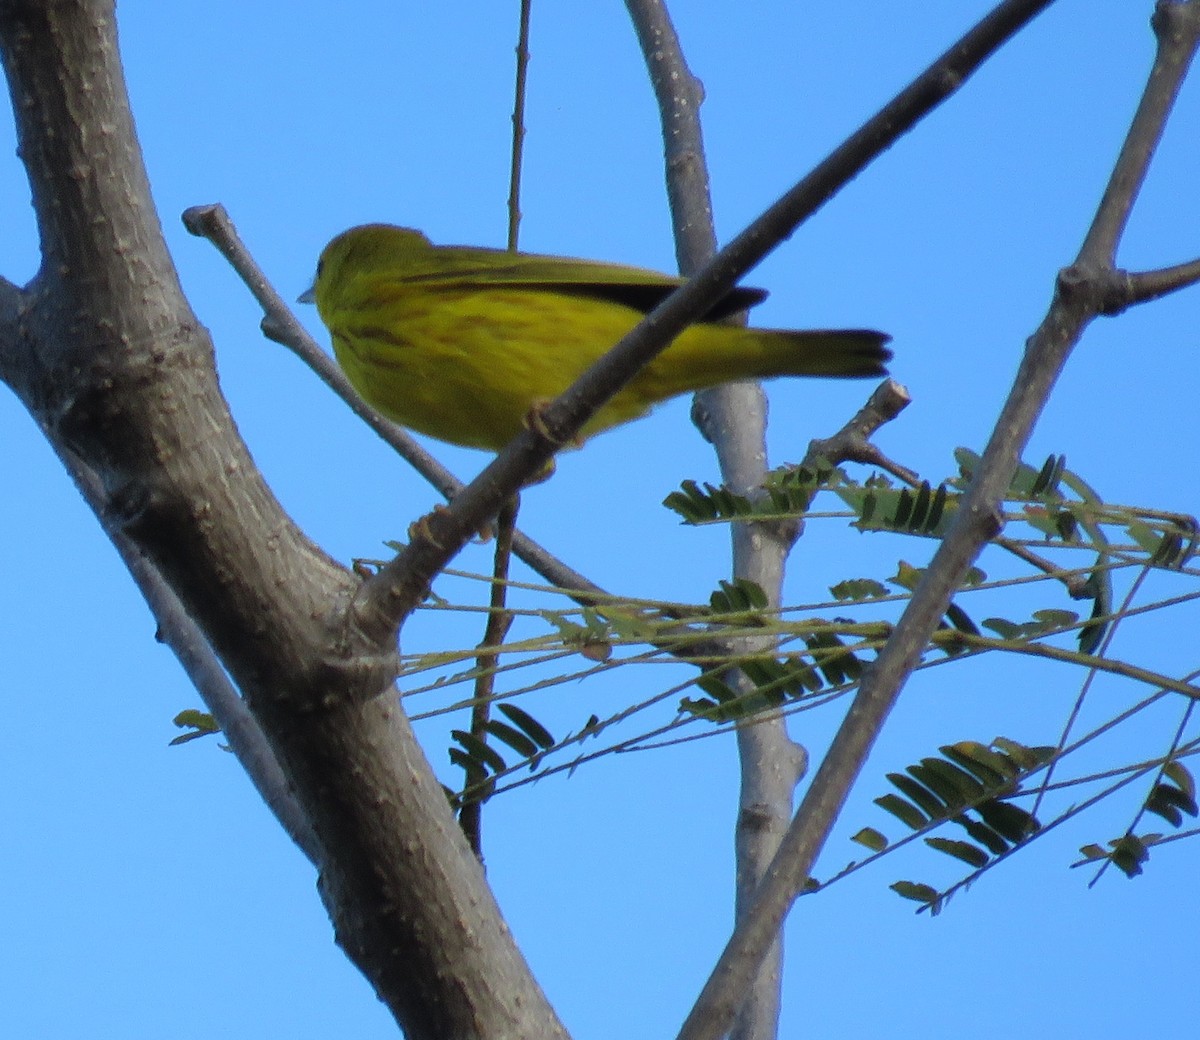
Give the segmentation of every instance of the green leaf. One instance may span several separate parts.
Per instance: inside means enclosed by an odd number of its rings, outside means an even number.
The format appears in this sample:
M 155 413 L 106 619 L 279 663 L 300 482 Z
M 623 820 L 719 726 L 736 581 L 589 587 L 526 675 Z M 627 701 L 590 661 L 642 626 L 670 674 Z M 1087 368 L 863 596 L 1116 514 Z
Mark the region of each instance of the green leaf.
M 874 799 L 874 803 L 898 819 L 913 830 L 919 830 L 931 821 L 922 812 L 909 802 L 893 794 L 889 793 Z
M 1114 865 L 1130 878 L 1140 875 L 1143 871 L 1143 864 L 1149 859 L 1149 850 L 1139 837 L 1132 835 L 1126 835 L 1114 843 L 1109 856 Z
M 894 891 L 902 897 L 932 907 L 938 902 L 939 896 L 937 890 L 928 885 L 906 881 L 898 881 L 889 886 Z
M 704 692 L 708 694 L 721 704 L 728 704 L 737 700 L 740 695 L 715 672 L 702 672 L 694 680 L 695 685 Z
M 880 832 L 867 826 L 852 836 L 851 840 L 877 853 L 882 852 L 888 845 L 887 838 Z
M 1194 799 L 1196 791 L 1194 781 L 1191 774 L 1184 764 L 1177 760 L 1173 760 L 1164 766 L 1164 775 L 1174 782 L 1188 797 Z
M 884 597 L 888 595 L 886 587 L 873 579 L 866 578 L 847 579 L 830 587 L 830 592 L 834 598 L 840 601 L 860 602 L 871 599 Z
M 468 756 L 495 772 L 502 772 L 508 767 L 503 758 L 497 751 L 475 735 L 461 730 L 451 730 L 451 737 L 460 744 Z
M 180 728 L 190 727 L 208 732 L 219 732 L 220 728 L 211 714 L 195 709 L 187 709 L 178 713 L 173 719 L 174 724 Z
M 1160 784 L 1151 793 L 1145 803 L 1146 810 L 1155 814 L 1170 823 L 1173 827 L 1178 828 L 1183 823 L 1183 815 L 1176 806 L 1170 803 L 1169 799 L 1163 797 L 1163 791 L 1169 789 Z
M 937 795 L 929 790 L 917 780 L 900 773 L 887 773 L 887 779 L 892 783 L 927 815 L 932 819 L 941 819 L 948 815 L 948 807 Z M 910 771 L 916 767 L 909 767 Z
M 688 714 L 711 721 L 718 722 L 726 721 L 724 709 L 717 702 L 703 698 L 682 697 L 679 704 L 679 712 Z
M 483 802 L 488 800 L 494 792 L 495 784 L 480 763 L 465 752 L 458 748 L 450 747 L 448 751 L 451 762 L 464 770 L 464 791 L 453 798 L 458 806 Z
M 1136 519 L 1125 525 L 1126 532 L 1135 543 L 1148 555 L 1153 555 L 1160 545 L 1161 534 L 1142 520 Z
M 824 688 L 825 684 L 814 668 L 800 655 L 789 655 L 785 658 L 791 683 L 791 689 L 796 697 L 800 697 L 806 692 L 816 692 Z
M 962 741 L 952 745 L 945 745 L 939 748 L 942 754 L 976 776 L 989 792 L 997 794 L 1007 789 L 1018 772 L 1008 758 L 977 742 L 971 741 Z
M 697 484 L 690 480 L 684 480 L 679 491 L 670 493 L 663 501 L 664 506 L 680 515 L 685 522 L 694 524 L 716 519 L 716 510 L 708 496 L 701 492 Z
M 1010 843 L 1001 835 L 988 825 L 965 816 L 955 818 L 955 822 L 960 824 L 972 838 L 984 845 L 995 855 L 999 855 L 1007 851 Z
M 465 787 L 474 787 L 486 781 L 488 774 L 481 764 L 475 759 L 459 748 L 453 746 L 448 749 L 448 753 L 451 763 L 463 769 L 465 773 Z
M 981 461 L 981 456 L 970 449 L 963 447 L 959 447 L 954 450 L 954 457 L 959 466 L 961 477 L 969 480 L 978 468 Z
M 997 736 L 992 742 L 993 746 L 1011 758 L 1023 772 L 1027 772 L 1047 763 L 1055 756 L 1056 749 L 1052 747 L 1040 746 L 1027 746 L 1005 737 Z
M 968 571 L 962 583 L 962 588 L 969 588 L 979 586 L 983 584 L 987 581 L 987 574 L 980 567 L 972 566 Z
M 507 703 L 498 704 L 498 711 L 506 716 L 511 723 L 522 731 L 538 746 L 544 749 L 548 749 L 554 746 L 555 741 L 550 732 L 525 711 L 517 706 Z
M 1064 542 L 1071 542 L 1076 540 L 1078 536 L 1079 521 L 1069 509 L 1061 509 L 1055 516 L 1055 531 Z
M 193 740 L 212 735 L 212 732 L 207 730 L 194 730 L 174 737 L 168 742 L 168 746 L 180 746 Z
M 894 584 L 909 591 L 914 591 L 925 570 L 913 566 L 902 560 L 898 562 L 897 573 L 889 580 Z
M 983 627 L 996 633 L 1003 640 L 1015 641 L 1024 637 L 1024 627 L 1002 618 L 993 617 L 984 619 L 982 623 Z
M 1197 804 L 1192 796 L 1169 783 L 1160 783 L 1155 786 L 1146 802 L 1146 808 L 1172 823 L 1176 828 L 1182 824 L 1182 813 L 1195 818 L 1198 814 Z
M 782 705 L 787 700 L 787 692 L 791 684 L 789 673 L 780 662 L 774 659 L 757 660 L 749 659 L 741 663 L 741 670 L 754 687 L 754 693 L 772 706 Z
M 767 594 L 758 584 L 750 580 L 738 578 L 731 582 L 723 580 L 719 582 L 720 588 L 711 594 L 710 603 L 714 613 L 723 614 L 766 610 L 769 605 Z
M 941 483 L 938 488 L 933 500 L 929 513 L 928 521 L 926 527 L 930 532 L 943 533 L 943 519 L 946 515 L 947 504 L 956 504 L 955 500 L 950 499 L 947 484 Z
M 1091 616 L 1092 620 L 1079 630 L 1078 639 L 1081 652 L 1091 654 L 1096 652 L 1103 640 L 1109 625 L 1109 621 L 1097 621 L 1093 619 L 1106 616 L 1112 612 L 1112 589 L 1111 576 L 1107 570 L 1103 571 L 1093 571 L 1088 583 L 1094 590 L 1094 601 Z
M 513 727 L 494 719 L 490 719 L 485 724 L 486 731 L 511 748 L 524 758 L 534 758 L 538 753 L 538 746 L 524 734 Z
M 986 795 L 988 789 L 971 773 L 944 759 L 928 757 L 921 760 L 921 765 L 946 785 L 953 790 L 958 799 L 958 804 L 973 802 Z
M 952 626 L 958 630 L 973 635 L 979 635 L 979 630 L 963 609 L 953 602 L 948 605 L 945 616 Z
M 1042 505 L 1029 503 L 1025 505 L 1022 512 L 1025 522 L 1051 540 L 1061 534 L 1060 519 L 1063 515 L 1070 516 L 1065 510 L 1049 509 Z
M 864 496 L 859 512 L 860 520 L 864 526 L 870 524 L 875 514 L 878 503 L 878 497 L 873 493 L 869 493 Z
M 1046 608 L 1035 610 L 1032 615 L 1035 620 L 1040 623 L 1044 632 L 1061 630 L 1072 627 L 1079 620 L 1079 615 L 1075 612 L 1067 610 Z
M 1052 454 L 1047 459 L 1030 488 L 1030 494 L 1039 495 L 1056 490 L 1059 479 L 1065 466 L 1065 456 L 1056 456 Z
M 978 805 L 977 810 L 984 822 L 1011 843 L 1018 844 L 1026 840 L 1040 829 L 1040 824 L 1034 816 L 1013 803 L 992 799 Z
M 991 857 L 985 852 L 977 847 L 967 842 L 936 837 L 928 837 L 924 839 L 926 844 L 935 849 L 960 860 L 977 869 L 984 867 L 989 862 Z
M 913 531 L 921 531 L 925 529 L 931 507 L 932 492 L 928 481 L 923 481 L 917 491 L 909 524 L 909 529 Z
M 178 728 L 190 728 L 190 732 L 180 734 L 169 741 L 168 746 L 179 746 L 193 740 L 221 732 L 220 728 L 215 719 L 211 714 L 195 709 L 185 709 L 177 714 L 172 721 Z
M 830 686 L 837 686 L 849 681 L 857 680 L 861 674 L 862 664 L 834 632 L 813 632 L 805 635 L 804 639 L 812 655 L 813 666 L 818 669 Z
M 942 774 L 940 770 L 931 767 L 928 763 L 941 761 L 933 759 L 924 759 L 921 763 L 908 766 L 907 772 L 937 796 L 945 805 L 947 811 L 956 811 L 964 806 L 967 800 L 953 781 Z

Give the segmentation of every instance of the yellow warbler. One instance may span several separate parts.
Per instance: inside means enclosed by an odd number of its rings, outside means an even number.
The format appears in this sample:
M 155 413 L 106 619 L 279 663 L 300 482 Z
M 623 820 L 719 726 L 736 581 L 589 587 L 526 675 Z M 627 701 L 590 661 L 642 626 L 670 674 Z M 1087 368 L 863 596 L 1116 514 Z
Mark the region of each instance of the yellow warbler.
M 330 332 L 338 361 L 361 396 L 396 423 L 459 445 L 498 450 L 521 431 L 532 407 L 556 397 L 682 281 L 659 272 L 585 260 L 462 246 L 435 247 L 422 232 L 388 225 L 367 225 L 347 230 L 328 243 L 321 256 L 314 285 L 300 300 L 314 303 Z M 883 347 L 889 337 L 873 330 L 785 331 L 750 329 L 714 322 L 765 299 L 763 290 L 736 288 L 702 322 L 688 328 L 585 425 L 581 438 L 641 416 L 660 400 L 733 380 L 787 375 L 849 377 L 880 376 L 891 353 Z

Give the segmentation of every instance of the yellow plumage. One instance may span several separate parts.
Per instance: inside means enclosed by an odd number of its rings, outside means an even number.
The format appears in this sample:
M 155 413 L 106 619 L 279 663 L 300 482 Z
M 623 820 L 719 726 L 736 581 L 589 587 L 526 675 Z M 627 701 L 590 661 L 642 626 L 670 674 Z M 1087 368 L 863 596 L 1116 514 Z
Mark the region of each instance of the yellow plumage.
M 451 443 L 497 450 L 520 432 L 532 407 L 557 396 L 636 324 L 643 314 L 680 283 L 679 279 L 633 267 L 468 247 L 435 247 L 420 232 L 386 225 L 366 225 L 339 234 L 323 251 L 314 285 L 304 299 L 313 300 L 332 337 L 336 358 L 359 393 L 382 413 L 402 425 Z M 794 331 L 760 330 L 707 322 L 689 327 L 583 428 L 582 438 L 640 416 L 660 400 L 733 380 L 782 376 L 869 376 L 883 374 L 888 336 L 870 330 Z M 717 318 L 759 302 L 766 293 L 738 288 L 709 317 Z

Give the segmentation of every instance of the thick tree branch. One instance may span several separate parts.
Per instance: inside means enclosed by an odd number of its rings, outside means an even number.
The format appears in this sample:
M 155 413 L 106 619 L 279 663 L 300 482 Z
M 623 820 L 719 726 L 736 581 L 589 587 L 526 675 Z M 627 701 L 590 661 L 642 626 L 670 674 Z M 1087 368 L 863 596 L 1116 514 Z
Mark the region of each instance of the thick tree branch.
M 340 941 L 412 1039 L 563 1037 L 562 1028 L 530 974 L 394 696 L 387 695 L 396 667 L 396 646 L 362 638 L 345 616 L 360 582 L 305 538 L 268 490 L 233 425 L 216 383 L 211 344 L 182 296 L 155 215 L 122 81 L 111 0 L 0 0 L 0 40 L 22 155 L 29 174 L 45 262 L 18 307 L 15 336 L 6 337 L 4 374 L 65 461 L 77 457 L 97 479 L 94 504 L 102 522 L 152 562 L 220 657 L 268 738 L 324 853 L 320 883 Z
M 662 128 L 667 189 L 679 269 L 686 277 L 692 275 L 715 253 L 717 244 L 713 224 L 709 178 L 699 113 L 704 97 L 703 86 L 690 72 L 664 0 L 625 0 L 645 60 L 657 102 Z
M 19 315 L 23 300 L 23 293 L 18 287 L 4 278 L 0 276 L 0 381 L 8 383 L 23 363 L 18 351 L 21 340 L 19 333 Z
M 737 1010 L 739 998 L 807 877 L 887 715 L 980 549 L 1001 527 L 1000 505 L 1033 427 L 1065 362 L 1087 324 L 1103 310 L 1105 273 L 1110 272 L 1116 244 L 1153 151 L 1146 142 L 1156 142 L 1200 37 L 1200 5 L 1194 0 L 1160 0 L 1154 22 L 1161 46 L 1145 93 L 1154 98 L 1142 101 L 1091 230 L 1075 263 L 1060 276 L 1050 311 L 1029 341 L 1013 386 L 960 510 L 879 658 L 864 676 L 861 687 L 811 784 L 749 914 L 737 928 L 680 1035 L 681 1040 L 717 1040 L 725 1033 Z M 1100 275 L 1095 282 L 1086 277 L 1094 270 Z
M 226 741 L 263 799 L 288 834 L 314 865 L 320 865 L 324 857 L 311 824 L 298 801 L 263 731 L 225 673 L 198 625 L 185 611 L 180 600 L 155 567 L 139 550 L 134 542 L 117 528 L 106 531 L 145 599 L 158 625 L 157 638 L 172 650 L 222 732 Z M 80 459 L 64 460 L 81 493 L 96 512 L 103 510 L 101 487 L 87 465 Z

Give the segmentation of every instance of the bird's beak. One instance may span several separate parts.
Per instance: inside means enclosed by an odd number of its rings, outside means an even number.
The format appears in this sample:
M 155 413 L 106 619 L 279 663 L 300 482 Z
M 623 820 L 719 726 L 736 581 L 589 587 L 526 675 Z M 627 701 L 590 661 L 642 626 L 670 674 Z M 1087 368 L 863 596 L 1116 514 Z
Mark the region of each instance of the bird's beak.
M 315 284 L 302 293 L 297 299 L 297 303 L 310 304 L 315 303 Z

